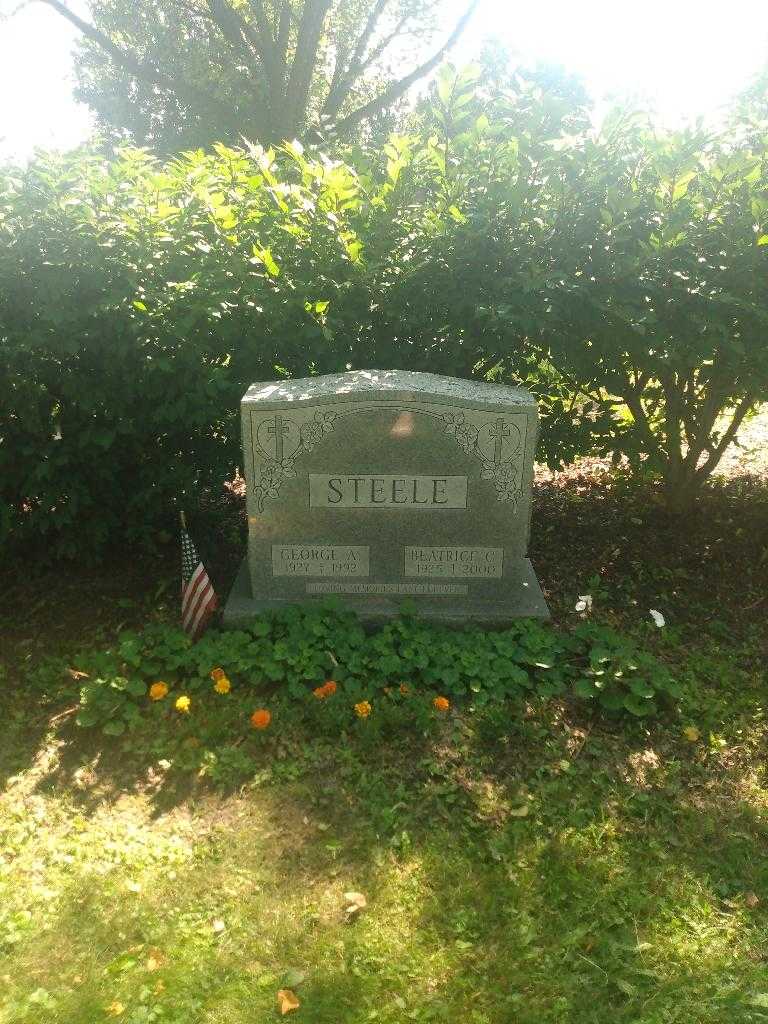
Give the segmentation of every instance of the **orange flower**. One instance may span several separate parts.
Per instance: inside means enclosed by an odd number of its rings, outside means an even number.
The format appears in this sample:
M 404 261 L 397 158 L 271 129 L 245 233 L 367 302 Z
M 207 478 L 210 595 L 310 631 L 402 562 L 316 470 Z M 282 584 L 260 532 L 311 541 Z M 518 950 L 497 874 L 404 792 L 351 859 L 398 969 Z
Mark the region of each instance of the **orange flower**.
M 218 667 L 211 670 L 210 675 L 211 679 L 215 682 L 217 682 L 221 679 L 226 678 L 226 674 L 222 668 Z
M 335 694 L 337 689 L 337 684 L 334 680 L 329 680 L 325 683 L 323 688 L 328 696 Z
M 399 687 L 399 691 L 402 695 L 406 695 L 411 691 L 406 683 L 401 683 Z
M 253 727 L 260 730 L 266 729 L 269 725 L 271 721 L 271 713 L 265 709 L 257 709 L 251 716 L 250 720 Z
M 337 689 L 337 685 L 335 681 L 330 680 L 313 690 L 314 695 L 318 700 L 322 700 L 334 694 Z
M 158 701 L 166 697 L 169 691 L 168 685 L 164 681 L 159 681 L 152 684 L 149 690 L 149 698 L 153 701 Z
M 372 711 L 372 705 L 367 701 L 363 701 L 354 705 L 354 709 L 357 716 L 362 719 L 368 718 Z
M 443 696 L 439 696 L 434 698 L 433 703 L 437 710 L 443 712 L 448 711 L 450 704 L 449 700 Z

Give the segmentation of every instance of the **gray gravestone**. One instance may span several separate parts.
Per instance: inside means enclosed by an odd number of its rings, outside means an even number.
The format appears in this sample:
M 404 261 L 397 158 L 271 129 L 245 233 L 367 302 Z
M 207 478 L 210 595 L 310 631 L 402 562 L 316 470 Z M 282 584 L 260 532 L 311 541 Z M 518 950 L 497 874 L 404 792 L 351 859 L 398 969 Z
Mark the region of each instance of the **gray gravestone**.
M 248 555 L 224 612 L 225 622 L 233 623 L 265 610 L 331 594 L 340 595 L 366 619 L 377 621 L 396 615 L 404 599 L 415 601 L 422 616 L 443 621 L 501 623 L 522 616 L 548 617 L 548 610 L 527 554 L 538 412 L 532 395 L 521 389 L 404 371 L 355 371 L 350 373 L 252 385 L 242 400 L 242 424 L 249 532 Z

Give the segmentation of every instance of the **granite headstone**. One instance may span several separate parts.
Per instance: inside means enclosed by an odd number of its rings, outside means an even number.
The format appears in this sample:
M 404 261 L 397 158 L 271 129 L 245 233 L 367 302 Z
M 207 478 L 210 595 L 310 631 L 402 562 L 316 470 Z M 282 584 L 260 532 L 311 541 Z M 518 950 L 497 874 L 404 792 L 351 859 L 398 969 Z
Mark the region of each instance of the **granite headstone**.
M 421 616 L 446 622 L 500 624 L 520 616 L 549 617 L 547 607 L 527 554 L 530 522 L 533 461 L 537 432 L 537 407 L 531 394 L 522 389 L 406 371 L 356 371 L 344 374 L 254 384 L 242 399 L 242 429 L 248 517 L 248 554 L 224 613 L 225 622 L 237 623 L 264 610 L 338 594 L 366 620 L 379 622 L 397 614 L 404 598 L 416 603 Z

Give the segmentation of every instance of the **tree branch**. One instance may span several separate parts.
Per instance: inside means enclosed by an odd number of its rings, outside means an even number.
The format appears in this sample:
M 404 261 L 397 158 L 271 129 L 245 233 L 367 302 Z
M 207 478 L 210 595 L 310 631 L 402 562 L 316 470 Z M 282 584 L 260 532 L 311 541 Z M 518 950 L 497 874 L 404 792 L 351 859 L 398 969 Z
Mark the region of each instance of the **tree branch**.
M 223 0 L 207 0 L 208 7 L 213 21 L 232 48 L 250 63 L 258 53 L 258 45 L 254 46 L 249 37 L 249 28 L 237 12 Z
M 331 0 L 306 0 L 298 32 L 296 47 L 286 91 L 286 107 L 284 124 L 289 135 L 298 133 L 301 110 L 305 109 L 309 94 L 325 18 L 331 5 Z
M 376 0 L 375 4 L 370 13 L 364 29 L 356 43 L 351 56 L 350 67 L 362 62 L 365 53 L 370 39 L 384 11 L 390 2 L 390 0 Z
M 78 16 L 59 0 L 38 0 L 52 8 L 90 39 L 96 43 L 121 67 L 139 80 L 175 95 L 179 96 L 193 107 L 199 104 L 208 105 L 217 111 L 229 128 L 233 129 L 237 128 L 232 119 L 232 108 L 216 97 L 181 79 L 176 75 L 173 80 L 167 76 L 158 68 L 149 62 L 140 60 L 127 50 L 116 44 L 103 32 Z
M 744 418 L 755 404 L 756 400 L 754 395 L 747 394 L 736 407 L 732 421 L 722 436 L 719 442 L 702 465 L 696 469 L 696 478 L 705 479 L 717 465 L 725 451 L 733 440 Z
M 377 0 L 370 12 L 365 26 L 352 51 L 346 71 L 342 70 L 344 65 L 340 63 L 338 76 L 335 74 L 330 90 L 323 107 L 323 112 L 333 117 L 338 111 L 352 84 L 360 73 L 364 57 L 368 44 L 377 24 L 390 0 Z
M 285 67 L 292 17 L 289 0 L 282 0 L 280 9 L 277 38 L 277 57 L 280 63 Z
M 642 436 L 647 449 L 657 454 L 663 452 L 652 430 L 646 413 L 642 403 L 641 396 L 644 387 L 638 388 L 633 386 L 627 376 L 622 396 Z
M 446 41 L 429 60 L 422 64 L 407 76 L 391 85 L 377 97 L 345 117 L 339 124 L 339 131 L 343 132 L 365 119 L 378 113 L 404 95 L 411 86 L 434 69 L 455 44 L 460 37 L 478 5 L 480 0 L 471 0 L 467 9 L 461 17 Z
M 390 33 L 386 36 L 366 55 L 361 55 L 355 63 L 351 62 L 345 74 L 333 83 L 324 105 L 323 112 L 332 118 L 336 115 L 351 91 L 355 83 L 364 73 L 384 52 L 388 47 L 401 33 L 408 20 L 408 15 L 404 15 Z

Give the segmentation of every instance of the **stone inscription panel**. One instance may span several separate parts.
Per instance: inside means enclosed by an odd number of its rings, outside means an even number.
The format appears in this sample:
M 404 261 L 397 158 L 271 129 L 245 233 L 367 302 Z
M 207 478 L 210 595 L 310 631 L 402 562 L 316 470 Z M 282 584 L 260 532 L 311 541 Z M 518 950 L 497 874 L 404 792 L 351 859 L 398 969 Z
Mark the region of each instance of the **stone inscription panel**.
M 497 547 L 453 547 L 409 546 L 404 549 L 404 576 L 438 578 L 499 579 L 503 576 L 504 549 Z
M 469 586 L 461 584 L 401 583 L 374 583 L 307 583 L 306 588 L 306 594 L 358 594 L 459 596 L 467 596 Z
M 309 473 L 309 508 L 349 508 L 417 510 L 467 509 L 468 478 L 464 476 L 445 476 L 373 475 L 319 474 Z
M 272 545 L 272 575 L 295 577 L 299 576 L 320 577 L 369 577 L 369 564 L 370 548 L 366 546 L 320 545 L 310 544 Z

